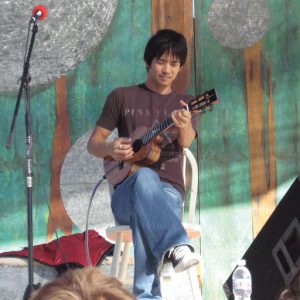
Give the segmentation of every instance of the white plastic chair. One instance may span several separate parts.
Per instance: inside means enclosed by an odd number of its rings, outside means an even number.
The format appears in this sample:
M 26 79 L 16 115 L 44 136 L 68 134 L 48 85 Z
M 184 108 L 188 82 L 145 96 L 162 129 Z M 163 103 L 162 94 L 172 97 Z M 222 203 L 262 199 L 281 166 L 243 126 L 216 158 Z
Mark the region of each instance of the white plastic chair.
M 132 235 L 130 227 L 126 225 L 121 225 L 106 228 L 106 235 L 110 240 L 115 241 L 115 246 L 111 268 L 111 276 L 115 277 L 124 283 L 125 282 L 126 274 L 128 267 L 130 248 L 132 244 Z M 194 156 L 190 150 L 184 147 L 183 152 L 184 156 L 183 163 L 183 176 L 186 186 L 186 175 L 187 165 L 190 164 L 190 183 L 189 206 L 187 222 L 183 222 L 183 225 L 190 239 L 200 238 L 201 231 L 200 230 L 200 224 L 195 223 L 195 218 L 198 184 L 198 171 L 197 162 Z M 193 267 L 187 270 L 193 297 L 196 300 L 202 299 L 196 267 Z M 185 203 L 189 202 L 186 199 Z

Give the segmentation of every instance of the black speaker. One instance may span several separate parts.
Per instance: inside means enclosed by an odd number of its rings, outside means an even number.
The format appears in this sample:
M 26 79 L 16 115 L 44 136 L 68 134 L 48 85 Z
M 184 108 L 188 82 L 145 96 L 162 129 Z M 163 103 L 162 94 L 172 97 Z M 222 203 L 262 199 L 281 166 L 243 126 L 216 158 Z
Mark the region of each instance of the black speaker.
M 242 258 L 246 260 L 246 264 L 252 275 L 252 294 L 251 299 L 256 300 L 277 300 L 281 292 L 285 287 L 293 282 L 300 270 L 300 179 L 298 176 L 295 180 L 270 217 L 248 249 Z M 223 286 L 224 291 L 228 299 L 233 300 L 232 287 L 232 272 Z

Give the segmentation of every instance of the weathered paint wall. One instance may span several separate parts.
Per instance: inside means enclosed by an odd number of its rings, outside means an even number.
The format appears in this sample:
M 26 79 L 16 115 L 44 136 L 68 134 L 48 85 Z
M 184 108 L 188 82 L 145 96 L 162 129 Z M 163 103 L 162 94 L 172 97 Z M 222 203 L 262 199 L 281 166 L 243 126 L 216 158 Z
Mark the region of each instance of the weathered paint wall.
M 9 131 L 10 124 L 15 103 L 15 97 L 7 95 L 0 95 L 1 108 L 0 165 L 1 165 L 0 174 L 1 189 L 0 196 L 1 206 L 0 229 L 0 243 L 1 249 L 8 249 L 18 246 L 25 246 L 27 242 L 26 193 L 23 170 L 25 151 L 24 107 L 24 103 L 21 104 L 10 151 L 4 147 Z M 31 105 L 32 115 L 32 126 L 34 130 L 33 164 L 34 172 L 33 206 L 34 232 L 35 237 L 41 237 L 45 240 L 47 229 L 45 225 L 48 217 L 48 210 L 46 201 L 49 197 L 50 189 L 50 161 L 52 154 L 52 145 L 55 122 L 55 87 L 50 87 L 32 97 Z
M 215 88 L 219 93 L 220 103 L 216 105 L 214 112 L 203 117 L 200 122 L 199 155 L 200 181 L 200 216 L 203 232 L 201 242 L 201 247 L 203 259 L 204 298 L 209 299 L 225 299 L 222 289 L 223 283 L 230 273 L 232 263 L 240 257 L 252 240 L 252 218 L 249 164 L 249 147 L 247 127 L 247 113 L 245 97 L 245 69 L 243 59 L 243 50 L 226 48 L 218 43 L 209 31 L 207 23 L 207 13 L 210 1 L 201 1 L 195 6 L 196 20 L 196 43 L 197 61 L 196 86 L 201 90 Z
M 199 120 L 199 138 L 192 148 L 198 156 L 200 178 L 199 183 L 200 217 L 203 232 L 201 243 L 203 261 L 204 299 L 226 299 L 221 287 L 233 268 L 232 263 L 242 256 L 299 171 L 299 86 L 299 37 L 300 17 L 296 15 L 300 5 L 297 1 L 269 1 L 270 25 L 266 35 L 253 46 L 245 49 L 235 49 L 221 45 L 212 34 L 208 25 L 208 12 L 213 2 L 209 0 L 195 0 L 195 28 L 193 28 L 191 0 L 144 1 L 120 1 L 111 26 L 98 48 L 70 74 L 45 87 L 34 90 L 31 103 L 34 137 L 34 191 L 33 195 L 34 243 L 43 242 L 54 237 L 46 200 L 49 200 L 55 224 L 61 234 L 68 234 L 77 230 L 71 222 L 63 208 L 59 187 L 59 173 L 65 155 L 78 138 L 93 126 L 108 94 L 113 88 L 142 82 L 146 76 L 143 60 L 144 45 L 151 33 L 162 27 L 170 27 L 184 32 L 188 38 L 191 52 L 188 63 L 176 87 L 180 90 L 188 89 L 190 93 L 199 94 L 208 89 L 216 88 L 219 93 L 220 102 L 214 112 L 203 115 Z M 1 205 L 0 220 L 0 251 L 26 245 L 26 197 L 23 170 L 25 148 L 24 109 L 21 105 L 11 150 L 4 149 L 15 101 L 15 95 L 0 94 L 0 146 L 0 201 Z
M 271 83 L 268 87 L 272 90 L 274 101 L 275 150 L 276 158 L 276 165 L 277 201 L 279 201 L 287 187 L 291 185 L 295 174 L 299 173 L 299 145 L 300 141 L 299 136 L 299 80 L 300 76 L 299 69 L 299 51 L 300 41 L 299 37 L 300 17 L 297 13 L 300 7 L 300 3 L 297 1 L 282 2 L 277 0 L 270 3 L 272 18 L 272 29 L 263 41 L 264 49 L 265 64 L 272 70 L 270 78 L 266 77 Z
M 298 34 L 300 23 L 295 13 L 299 8 L 299 2 L 268 1 L 271 19 L 269 29 L 263 39 L 247 49 L 235 49 L 223 46 L 214 38 L 208 26 L 207 19 L 209 9 L 214 1 L 196 1 L 195 11 L 196 15 L 196 84 L 201 90 L 215 87 L 219 92 L 221 101 L 214 113 L 201 119 L 200 130 L 201 131 L 199 160 L 200 174 L 200 187 L 201 221 L 203 232 L 201 243 L 204 265 L 204 296 L 208 299 L 226 299 L 221 287 L 233 268 L 233 263 L 242 256 L 296 176 L 299 172 L 299 114 L 298 101 L 299 93 L 297 83 L 300 75 L 298 60 L 299 38 Z
M 33 199 L 34 243 L 41 243 L 54 237 L 47 202 L 49 200 L 55 226 L 60 234 L 68 234 L 77 230 L 71 223 L 63 208 L 59 188 L 59 175 L 63 160 L 70 146 L 84 133 L 93 127 L 109 92 L 117 86 L 124 86 L 143 81 L 146 75 L 145 68 L 143 64 L 143 49 L 146 42 L 151 33 L 151 2 L 129 1 L 131 2 L 120 1 L 117 8 L 112 24 L 98 48 L 70 74 L 45 87 L 34 90 L 32 94 L 31 107 L 33 122 L 34 141 L 33 158 L 34 178 Z M 11 150 L 4 148 L 15 103 L 16 96 L 11 94 L 0 94 L 1 110 L 1 131 L 0 164 L 1 168 L 0 173 L 0 198 L 2 205 L 0 223 L 0 247 L 1 251 L 27 245 L 26 192 L 24 185 L 23 167 L 25 152 L 24 112 L 23 101 L 21 104 Z

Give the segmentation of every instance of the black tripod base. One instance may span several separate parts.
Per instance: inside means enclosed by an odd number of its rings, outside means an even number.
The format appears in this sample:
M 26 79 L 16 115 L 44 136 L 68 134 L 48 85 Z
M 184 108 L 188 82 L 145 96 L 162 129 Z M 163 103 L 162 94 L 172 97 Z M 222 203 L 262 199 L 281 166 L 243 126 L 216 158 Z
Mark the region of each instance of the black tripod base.
M 36 284 L 31 285 L 33 286 L 29 285 L 27 286 L 23 297 L 23 300 L 29 300 L 30 297 L 32 292 L 33 292 L 39 289 L 41 285 L 40 283 Z

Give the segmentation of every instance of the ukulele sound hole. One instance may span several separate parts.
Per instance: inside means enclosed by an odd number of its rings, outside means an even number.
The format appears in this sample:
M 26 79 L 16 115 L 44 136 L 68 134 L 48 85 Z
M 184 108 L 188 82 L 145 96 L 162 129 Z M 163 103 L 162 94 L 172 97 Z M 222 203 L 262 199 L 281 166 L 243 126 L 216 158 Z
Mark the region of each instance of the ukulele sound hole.
M 133 150 L 135 153 L 139 151 L 142 147 L 142 140 L 140 139 L 136 139 L 138 140 L 135 140 L 132 146 Z

